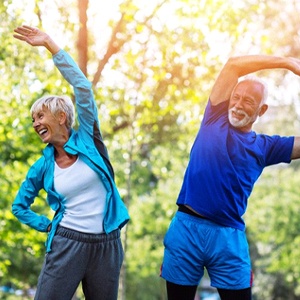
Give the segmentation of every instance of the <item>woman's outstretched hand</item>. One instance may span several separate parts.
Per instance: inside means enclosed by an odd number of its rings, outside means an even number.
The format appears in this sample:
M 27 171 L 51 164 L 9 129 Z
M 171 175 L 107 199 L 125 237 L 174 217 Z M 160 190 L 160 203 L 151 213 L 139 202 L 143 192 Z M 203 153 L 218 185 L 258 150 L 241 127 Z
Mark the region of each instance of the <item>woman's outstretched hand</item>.
M 15 35 L 14 33 L 13 37 L 19 40 L 24 41 L 31 45 L 32 46 L 43 46 L 45 47 L 53 54 L 57 53 L 60 49 L 60 48 L 52 39 L 48 34 L 42 31 L 37 28 L 25 25 L 20 26 L 15 29 L 14 28 Z

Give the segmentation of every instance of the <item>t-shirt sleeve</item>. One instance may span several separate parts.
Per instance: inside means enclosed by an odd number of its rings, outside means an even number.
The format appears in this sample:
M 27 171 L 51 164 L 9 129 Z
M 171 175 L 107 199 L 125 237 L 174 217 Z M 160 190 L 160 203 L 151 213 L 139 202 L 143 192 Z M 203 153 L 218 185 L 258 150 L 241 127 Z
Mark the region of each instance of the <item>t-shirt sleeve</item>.
M 209 98 L 204 114 L 203 122 L 208 125 L 212 123 L 214 123 L 221 117 L 227 114 L 228 114 L 228 107 L 229 101 L 222 102 L 215 106 L 212 105 L 210 100 Z
M 272 165 L 284 162 L 285 163 L 290 163 L 291 161 L 291 156 L 293 148 L 294 141 L 294 137 L 293 136 L 287 137 L 283 137 L 276 135 L 272 136 L 262 135 L 262 145 L 264 148 L 266 166 L 271 165 Z

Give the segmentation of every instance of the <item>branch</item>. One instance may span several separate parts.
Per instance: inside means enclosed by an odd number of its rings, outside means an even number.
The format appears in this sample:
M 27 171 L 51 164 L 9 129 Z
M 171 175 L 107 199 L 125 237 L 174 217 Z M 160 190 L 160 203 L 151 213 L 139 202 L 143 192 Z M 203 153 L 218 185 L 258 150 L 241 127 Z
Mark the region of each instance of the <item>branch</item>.
M 119 21 L 115 27 L 112 34 L 107 50 L 103 58 L 99 61 L 96 73 L 95 74 L 92 83 L 95 87 L 100 78 L 103 70 L 105 66 L 113 55 L 120 51 L 125 42 L 130 40 L 132 35 L 128 34 L 127 33 L 126 37 L 121 40 L 117 37 L 118 33 L 123 33 L 124 35 L 123 29 L 125 21 L 125 13 L 123 12 Z M 159 8 L 164 4 L 170 0 L 164 0 L 159 4 L 157 5 L 150 15 L 147 16 L 143 22 L 143 24 L 147 24 L 150 19 L 154 16 Z
M 99 62 L 98 67 L 93 80 L 92 82 L 93 86 L 95 86 L 99 80 L 102 72 L 106 64 L 112 55 L 118 52 L 121 48 L 125 42 L 125 40 L 122 41 L 117 39 L 117 34 L 123 30 L 121 30 L 124 20 L 124 18 L 125 14 L 123 13 L 120 19 L 113 32 L 106 52 L 103 58 Z

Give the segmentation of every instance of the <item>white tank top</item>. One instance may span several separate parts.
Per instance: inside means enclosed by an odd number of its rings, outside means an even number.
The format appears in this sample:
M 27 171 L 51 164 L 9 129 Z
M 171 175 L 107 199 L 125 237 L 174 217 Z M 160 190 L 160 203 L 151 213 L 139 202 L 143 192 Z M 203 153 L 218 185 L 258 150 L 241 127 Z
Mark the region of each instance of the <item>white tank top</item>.
M 103 232 L 103 222 L 107 192 L 98 174 L 87 165 L 78 157 L 75 163 L 66 168 L 60 168 L 55 162 L 54 179 L 54 186 L 56 191 L 64 197 L 63 202 L 65 209 L 64 216 L 60 223 L 60 225 L 77 231 L 96 234 Z

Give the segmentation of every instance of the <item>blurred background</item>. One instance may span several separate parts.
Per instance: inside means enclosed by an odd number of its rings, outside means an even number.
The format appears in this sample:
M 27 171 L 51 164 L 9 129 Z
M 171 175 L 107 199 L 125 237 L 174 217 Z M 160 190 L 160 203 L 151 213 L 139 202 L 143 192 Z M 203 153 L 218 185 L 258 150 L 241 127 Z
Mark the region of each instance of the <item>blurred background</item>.
M 55 68 L 48 52 L 41 48 L 34 48 L 12 38 L 13 28 L 23 24 L 39 27 L 54 37 L 61 46 L 70 53 L 93 84 L 101 122 L 101 129 L 115 169 L 117 185 L 131 215 L 131 221 L 122 232 L 126 256 L 121 274 L 119 300 L 166 300 L 165 282 L 159 276 L 163 253 L 163 239 L 169 223 L 177 208 L 175 204 L 189 156 L 190 149 L 201 122 L 202 116 L 213 84 L 222 66 L 231 55 L 262 54 L 300 57 L 300 0 L 239 0 L 116 0 L 112 1 L 90 0 L 40 0 L 0 0 L 0 7 L 0 205 L 0 299 L 32 299 L 44 256 L 46 235 L 21 224 L 11 213 L 11 204 L 29 167 L 40 155 L 45 146 L 33 131 L 29 109 L 34 101 L 45 94 L 72 94 L 72 90 Z M 300 192 L 299 161 L 266 168 L 252 193 L 245 216 L 255 278 L 253 290 L 255 300 L 300 300 Z M 300 135 L 300 79 L 293 74 L 280 70 L 258 73 L 269 84 L 269 111 L 255 125 L 256 131 L 268 134 Z M 209 280 L 206 276 L 201 283 L 195 299 L 218 299 L 215 290 L 210 288 Z M 53 214 L 45 203 L 45 195 L 43 191 L 32 207 L 36 211 L 49 217 Z M 83 299 L 80 286 L 73 299 Z

